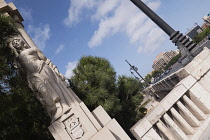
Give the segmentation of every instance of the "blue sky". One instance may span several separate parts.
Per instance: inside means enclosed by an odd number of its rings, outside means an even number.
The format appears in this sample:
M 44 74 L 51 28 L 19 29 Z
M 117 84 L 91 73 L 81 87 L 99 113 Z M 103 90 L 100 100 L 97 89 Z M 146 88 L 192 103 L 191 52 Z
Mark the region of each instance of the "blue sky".
M 25 20 L 23 23 L 26 30 L 34 41 L 35 43 L 52 62 L 59 68 L 60 72 L 68 77 L 72 74 L 72 70 L 76 65 L 79 59 L 83 56 L 98 56 L 108 59 L 111 64 L 114 68 L 118 75 L 124 75 L 131 76 L 128 65 L 125 60 L 138 67 L 139 71 L 143 76 L 152 71 L 152 62 L 159 53 L 176 49 L 176 46 L 169 41 L 169 37 L 149 19 L 129 0 L 64 0 L 60 1 L 52 0 L 4 0 L 7 2 L 13 2 L 19 10 Z M 173 28 L 184 33 L 189 29 L 193 27 L 195 22 L 201 26 L 203 22 L 202 17 L 206 15 L 210 12 L 210 0 L 143 0 L 151 8 Z

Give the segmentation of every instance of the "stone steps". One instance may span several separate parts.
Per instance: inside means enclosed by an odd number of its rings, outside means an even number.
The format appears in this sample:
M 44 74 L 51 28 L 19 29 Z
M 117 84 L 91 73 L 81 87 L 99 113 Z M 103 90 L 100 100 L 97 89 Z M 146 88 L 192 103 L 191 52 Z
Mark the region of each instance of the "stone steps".
M 163 140 L 195 140 L 199 139 L 200 134 L 201 135 L 208 125 L 210 120 L 210 114 L 207 112 L 210 111 L 210 110 L 202 101 L 196 102 L 196 97 L 199 98 L 198 95 L 200 94 L 194 94 L 194 91 L 189 91 L 191 92 L 184 95 L 162 116 L 156 124 L 154 128 Z M 210 96 L 203 96 L 206 97 L 206 100 L 210 100 Z M 200 93 L 201 95 L 206 93 Z

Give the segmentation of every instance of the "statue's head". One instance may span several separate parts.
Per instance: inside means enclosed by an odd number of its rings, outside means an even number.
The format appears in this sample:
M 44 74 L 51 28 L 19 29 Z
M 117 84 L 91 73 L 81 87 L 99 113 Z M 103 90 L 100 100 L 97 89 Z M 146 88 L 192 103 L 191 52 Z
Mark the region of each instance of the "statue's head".
M 17 50 L 20 50 L 29 48 L 27 44 L 26 46 L 26 43 L 22 40 L 24 39 L 19 38 L 15 38 L 12 40 L 12 44 L 11 42 L 12 46 Z
M 25 42 L 24 44 L 23 40 L 19 39 L 15 39 L 12 41 L 12 45 L 15 49 L 20 50 L 22 50 L 20 49 L 24 46 Z

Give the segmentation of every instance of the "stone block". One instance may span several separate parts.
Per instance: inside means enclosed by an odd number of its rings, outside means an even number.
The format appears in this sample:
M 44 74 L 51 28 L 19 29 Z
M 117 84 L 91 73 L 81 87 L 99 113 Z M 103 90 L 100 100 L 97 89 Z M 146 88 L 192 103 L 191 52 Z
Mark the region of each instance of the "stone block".
M 150 111 L 146 116 L 147 120 L 153 125 L 154 124 L 159 120 L 166 111 L 162 105 L 159 105 L 157 106 Z
M 208 72 L 210 68 L 210 66 L 204 59 L 191 73 L 191 74 L 194 78 L 198 80 Z
M 205 113 L 208 114 L 210 113 L 210 94 L 198 83 L 196 83 L 190 90 L 189 94 L 190 96 L 189 98 L 195 103 L 197 107 Z
M 122 128 L 119 124 L 115 119 L 111 119 L 113 120 L 109 121 L 109 123 L 104 126 L 107 127 L 109 130 L 114 136 L 117 140 L 131 140 L 129 137 Z
M 0 8 L 5 7 L 7 5 L 5 1 L 4 0 L 0 0 Z
M 177 85 L 160 103 L 160 107 L 161 105 L 163 109 L 164 108 L 165 111 L 168 111 L 181 97 L 186 93 L 188 89 L 184 86 L 181 84 Z
M 102 106 L 98 106 L 97 108 L 92 111 L 93 116 L 94 116 L 101 126 L 102 127 L 106 125 L 110 120 L 111 122 L 111 118 L 103 108 Z
M 197 80 L 193 77 L 190 75 L 188 76 L 182 80 L 176 85 L 178 86 L 179 85 L 183 85 L 186 89 L 190 89 L 196 82 Z
M 109 130 L 105 127 L 103 128 L 97 133 L 92 137 L 88 140 L 117 140 Z
M 145 118 L 147 117 L 144 118 L 140 120 L 130 129 L 131 133 L 135 136 L 136 139 L 141 139 L 141 137 L 147 133 L 147 131 L 151 129 L 152 128 L 152 124 L 146 119 Z
M 208 57 L 210 55 L 210 51 L 206 46 L 205 48 L 204 46 L 203 51 L 200 52 L 194 59 L 195 59 L 199 58 L 203 60 L 207 58 L 205 57 Z
M 184 67 L 185 71 L 189 74 L 191 74 L 199 65 L 199 64 L 204 60 L 198 57 L 196 58 L 194 58 L 189 64 Z
M 209 93 L 210 93 L 210 71 L 203 77 L 202 77 L 198 83 Z
M 96 119 L 93 115 L 89 110 L 86 105 L 82 102 L 81 101 L 80 106 L 81 108 L 90 120 L 97 130 L 100 130 L 102 128 L 98 121 Z
M 183 79 L 189 75 L 189 73 L 183 68 L 182 68 L 176 72 L 177 77 L 178 76 L 180 80 Z
M 142 138 L 142 140 L 162 140 L 162 139 L 152 127 Z

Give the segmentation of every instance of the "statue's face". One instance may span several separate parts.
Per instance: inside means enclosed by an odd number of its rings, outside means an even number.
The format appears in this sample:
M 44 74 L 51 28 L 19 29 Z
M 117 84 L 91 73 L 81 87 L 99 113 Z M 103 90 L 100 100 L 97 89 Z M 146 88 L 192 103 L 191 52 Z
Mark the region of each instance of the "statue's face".
M 12 43 L 13 47 L 19 50 L 20 50 L 24 47 L 24 43 L 23 40 L 19 39 L 14 39 Z

